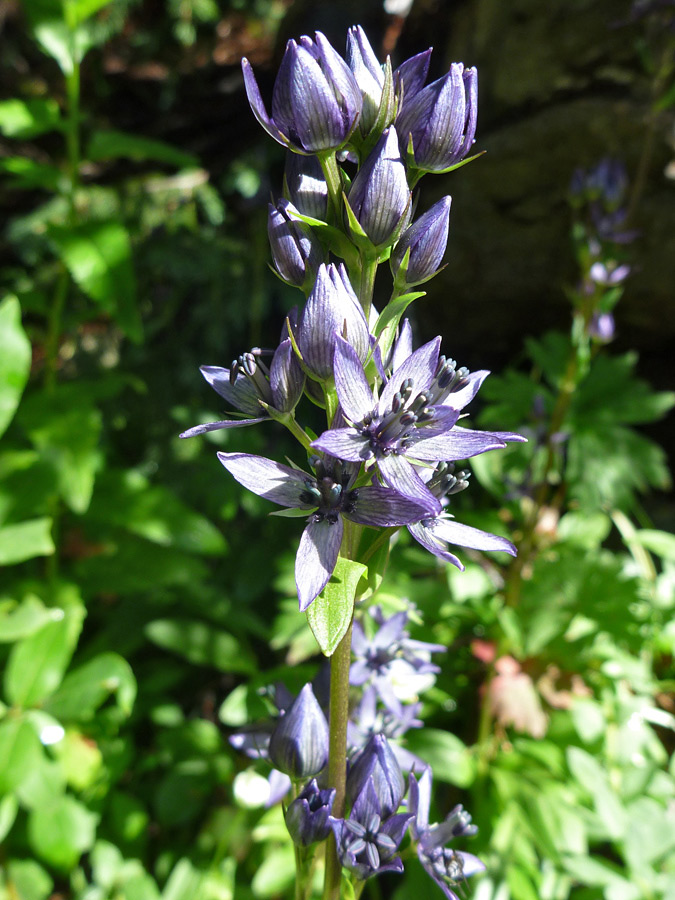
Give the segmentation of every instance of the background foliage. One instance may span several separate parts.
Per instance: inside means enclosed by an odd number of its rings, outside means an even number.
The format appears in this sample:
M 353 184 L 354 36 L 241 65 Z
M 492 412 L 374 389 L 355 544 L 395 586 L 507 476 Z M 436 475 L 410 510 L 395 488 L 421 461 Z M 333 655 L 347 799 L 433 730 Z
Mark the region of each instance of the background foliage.
M 200 363 L 223 365 L 247 346 L 276 340 L 276 322 L 298 299 L 267 270 L 266 206 L 271 184 L 279 184 L 283 154 L 261 140 L 246 106 L 236 65 L 243 54 L 264 68 L 284 35 L 325 26 L 339 47 L 349 11 L 325 3 L 312 12 L 277 1 L 134 3 L 127 0 L 32 0 L 6 13 L 0 122 L 5 221 L 0 311 L 0 658 L 3 667 L 0 712 L 0 897 L 19 900 L 173 900 L 277 897 L 288 891 L 294 868 L 279 811 L 263 809 L 264 781 L 227 743 L 230 731 L 265 714 L 264 687 L 281 678 L 293 690 L 312 677 L 319 664 L 305 621 L 296 611 L 292 574 L 294 533 L 267 516 L 267 505 L 223 476 L 213 451 L 227 446 L 266 455 L 266 444 L 285 440 L 272 425 L 180 443 L 176 434 L 196 421 L 214 419 L 213 397 L 196 372 Z M 647 282 L 662 291 L 665 269 L 646 265 L 656 194 L 668 190 L 659 161 L 672 104 L 673 38 L 647 18 L 617 29 L 618 15 L 594 33 L 601 55 L 618 57 L 630 77 L 622 83 L 647 147 L 632 155 L 637 241 L 619 250 L 634 270 L 617 308 L 618 341 L 586 353 L 563 299 L 586 273 L 579 242 L 558 243 L 548 274 L 553 308 L 522 310 L 519 273 L 502 280 L 494 309 L 466 307 L 466 271 L 478 298 L 485 268 L 470 265 L 482 236 L 451 219 L 450 258 L 461 289 L 451 310 L 439 288 L 423 302 L 417 327 L 422 338 L 443 331 L 459 344 L 446 350 L 475 367 L 509 362 L 486 382 L 478 425 L 528 431 L 529 443 L 473 461 L 474 487 L 456 501 L 464 522 L 513 536 L 522 550 L 513 566 L 466 552 L 467 572 L 445 571 L 403 537 L 378 599 L 391 609 L 407 597 L 422 613 L 416 637 L 448 646 L 442 672 L 425 702 L 426 727 L 407 741 L 444 782 L 438 808 L 464 801 L 482 830 L 471 849 L 487 861 L 488 875 L 473 886 L 477 900 L 667 900 L 675 895 L 674 630 L 675 543 L 671 497 L 648 493 L 669 488 L 664 430 L 647 429 L 673 406 L 673 394 L 651 390 L 630 338 L 662 357 L 668 316 L 621 330 Z M 490 19 L 491 4 L 466 3 L 458 13 L 420 2 L 407 22 L 370 7 L 366 12 L 394 53 L 398 39 L 427 47 L 423 29 L 454 24 L 453 48 L 460 59 L 473 47 L 458 47 L 471 6 Z M 499 170 L 499 83 L 488 68 L 486 115 L 492 166 Z M 486 223 L 485 195 L 460 196 L 450 178 L 440 188 Z M 401 899 L 412 894 L 421 876 L 410 862 L 404 881 L 383 880 L 382 889 Z M 562 202 L 554 212 L 557 230 L 569 233 L 573 215 Z M 572 172 L 563 163 L 552 194 L 562 198 Z M 510 39 L 529 20 L 527 2 L 506 32 Z M 603 4 L 565 4 L 587 18 Z M 516 148 L 524 159 L 537 141 L 537 130 Z M 502 328 L 504 295 L 518 314 Z M 596 136 L 597 156 L 618 150 Z M 594 162 L 585 145 L 574 165 Z M 481 160 L 468 168 L 479 181 Z

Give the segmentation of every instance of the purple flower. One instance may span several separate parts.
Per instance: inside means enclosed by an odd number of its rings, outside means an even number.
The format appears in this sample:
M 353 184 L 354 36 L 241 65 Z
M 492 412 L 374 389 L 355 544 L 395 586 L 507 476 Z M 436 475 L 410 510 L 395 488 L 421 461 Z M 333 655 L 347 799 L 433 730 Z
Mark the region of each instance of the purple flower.
M 316 153 L 341 147 L 347 140 L 357 124 L 362 104 L 361 92 L 348 66 L 320 32 L 316 32 L 314 41 L 303 35 L 298 42 L 289 40 L 278 72 L 273 91 L 271 117 L 267 112 L 248 59 L 241 60 L 248 99 L 255 117 L 273 139 L 299 153 Z
M 433 554 L 463 570 L 464 566 L 455 555 L 448 551 L 448 544 L 486 551 L 504 551 L 515 557 L 516 547 L 507 539 L 455 521 L 453 516 L 444 510 L 439 514 L 408 526 L 409 533 L 423 546 Z M 439 463 L 434 470 L 426 470 L 421 476 L 425 481 L 427 488 L 443 503 L 447 503 L 447 498 L 465 489 L 468 485 L 469 473 L 462 470 L 456 471 L 451 463 Z M 506 440 L 514 440 L 521 436 L 499 434 Z
M 383 618 L 378 608 L 374 608 L 372 614 L 380 626 L 372 638 L 368 638 L 360 621 L 355 621 L 353 626 L 352 649 L 354 660 L 350 668 L 350 683 L 354 685 L 371 684 L 389 711 L 396 715 L 403 715 L 403 708 L 394 683 L 394 678 L 408 685 L 423 676 L 434 675 L 440 668 L 431 662 L 431 654 L 447 650 L 443 645 L 411 640 L 405 626 L 408 620 L 408 613 L 404 611 L 395 614 L 387 619 Z
M 328 761 L 329 743 L 328 725 L 326 718 L 313 693 L 311 684 L 306 684 L 288 709 L 278 720 L 269 740 L 268 755 L 275 767 L 292 778 L 297 779 L 315 775 L 323 769 Z
M 412 773 L 409 777 L 409 809 L 415 818 L 412 827 L 413 836 L 417 844 L 417 853 L 423 867 L 441 889 L 448 900 L 459 900 L 457 894 L 451 889 L 467 878 L 485 869 L 484 864 L 472 854 L 453 850 L 444 846 L 454 838 L 460 836 L 471 836 L 477 832 L 477 827 L 471 824 L 471 816 L 460 806 L 456 806 L 443 823 L 429 825 L 429 813 L 432 777 L 430 768 L 426 768 L 418 781 Z
M 217 430 L 246 426 L 260 422 L 270 417 L 269 409 L 279 413 L 291 413 L 303 393 L 305 378 L 292 347 L 291 342 L 288 338 L 281 342 L 273 355 L 269 369 L 261 360 L 265 352 L 258 347 L 234 360 L 230 369 L 213 366 L 201 366 L 200 371 L 210 386 L 231 405 L 248 417 L 243 419 L 229 419 L 195 426 L 182 433 L 180 438 L 186 438 Z
M 294 842 L 301 846 L 308 846 L 313 843 L 325 840 L 330 832 L 330 817 L 336 793 L 335 789 L 319 789 L 316 779 L 313 778 L 286 810 L 285 817 L 286 826 Z
M 375 246 L 384 246 L 391 242 L 404 226 L 409 217 L 411 196 L 408 186 L 405 167 L 401 159 L 396 131 L 391 125 L 383 133 L 356 176 L 349 191 L 348 202 L 361 227 Z
M 326 431 L 311 445 L 335 457 L 356 462 L 374 459 L 384 483 L 402 493 L 432 503 L 434 516 L 441 512 L 441 504 L 426 486 L 413 465 L 413 461 L 429 461 L 465 459 L 487 451 L 505 446 L 505 436 L 456 427 L 461 410 L 475 395 L 487 372 L 470 373 L 465 369 L 457 370 L 453 361 L 439 356 L 440 337 L 435 339 L 417 350 L 396 368 L 376 403 L 359 357 L 347 342 L 336 337 L 334 373 L 337 392 L 343 414 L 350 426 Z
M 589 333 L 592 338 L 600 343 L 607 343 L 614 339 L 615 333 L 615 322 L 613 314 L 609 312 L 595 312 L 589 324 Z
M 409 106 L 423 88 L 428 74 L 432 49 L 430 48 L 402 62 L 394 74 L 394 80 L 399 101 L 398 118 L 400 119 Z
M 411 728 L 420 728 L 423 723 L 417 717 L 422 706 L 420 702 L 400 706 L 399 710 L 395 712 L 378 704 L 378 693 L 374 685 L 370 685 L 364 690 L 360 701 L 351 714 L 348 724 L 348 746 L 353 750 L 362 750 L 374 734 L 382 734 L 389 740 L 389 744 L 402 770 L 410 771 L 414 768 L 422 768 L 424 764 L 419 758 L 395 741 Z
M 397 117 L 396 127 L 401 140 L 401 151 L 405 156 L 411 138 L 415 168 L 427 171 L 441 172 L 456 164 L 468 154 L 474 142 L 477 116 L 477 73 L 475 68 L 465 69 L 462 63 L 453 63 L 445 76 L 422 89 L 403 108 Z
M 404 836 L 412 816 L 406 813 L 392 815 L 384 819 L 372 778 L 360 793 L 348 819 L 333 819 L 331 824 L 335 837 L 338 854 L 342 864 L 362 880 L 386 871 L 403 872 L 402 860 L 394 855 Z
M 337 267 L 333 264 L 323 265 L 319 267 L 315 285 L 300 316 L 295 335 L 296 342 L 306 368 L 312 375 L 322 380 L 332 377 L 336 334 L 342 335 L 349 341 L 359 359 L 366 360 L 370 347 L 370 338 L 368 326 L 363 310 L 352 288 L 344 264 Z
M 280 200 L 275 207 L 269 204 L 268 233 L 274 265 L 281 277 L 288 283 L 298 287 L 312 286 L 319 266 L 323 261 L 323 251 L 321 245 L 311 227 L 291 217 L 291 213 L 295 211 L 293 206 L 288 200 Z
M 258 456 L 242 453 L 221 453 L 217 454 L 223 465 L 239 483 L 256 494 L 289 509 L 305 510 L 309 515 L 296 555 L 295 572 L 300 608 L 303 612 L 321 592 L 328 582 L 336 565 L 343 532 L 343 517 L 359 524 L 375 527 L 390 527 L 410 524 L 430 514 L 431 508 L 422 501 L 403 496 L 391 489 L 377 485 L 353 488 L 358 467 L 346 465 L 336 459 L 311 458 L 314 475 Z
M 368 784 L 372 782 L 379 803 L 381 814 L 386 817 L 396 812 L 405 793 L 405 782 L 397 759 L 384 734 L 374 734 L 353 763 L 348 775 L 346 788 L 348 800 L 353 804 Z
M 392 252 L 390 264 L 394 277 L 398 273 L 407 251 L 410 250 L 404 281 L 407 286 L 419 284 L 428 280 L 438 272 L 447 246 L 451 197 L 447 195 L 435 204 L 405 231 Z

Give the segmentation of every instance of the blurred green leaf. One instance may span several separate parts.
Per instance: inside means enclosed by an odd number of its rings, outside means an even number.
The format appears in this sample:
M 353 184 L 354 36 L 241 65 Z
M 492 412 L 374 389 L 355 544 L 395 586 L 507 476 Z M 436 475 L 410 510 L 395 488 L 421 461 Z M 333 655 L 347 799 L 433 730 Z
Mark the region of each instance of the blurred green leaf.
M 64 7 L 65 20 L 73 31 L 80 24 L 111 3 L 114 0 L 62 0 Z
M 0 794 L 16 791 L 39 764 L 43 751 L 36 733 L 32 726 L 26 720 L 15 718 L 9 718 L 0 723 Z
M 60 169 L 50 164 L 40 163 L 25 157 L 5 157 L 0 160 L 0 171 L 6 175 L 10 184 L 23 189 L 40 189 L 53 192 L 58 190 L 64 176 Z
M 31 345 L 22 327 L 20 305 L 16 297 L 8 296 L 0 304 L 0 435 L 2 435 L 11 421 L 17 408 L 30 373 L 31 361 Z
M 142 340 L 142 326 L 136 300 L 136 283 L 132 262 L 131 247 L 127 230 L 118 221 L 86 222 L 70 227 L 52 225 L 48 230 L 48 235 L 77 285 L 93 300 L 112 316 L 129 338 L 136 342 Z
M 200 163 L 196 157 L 160 140 L 156 140 L 126 132 L 107 130 L 93 132 L 87 150 L 87 157 L 93 161 L 112 160 L 122 157 L 140 161 L 150 160 L 181 168 L 186 167 L 197 167 Z
M 139 473 L 132 470 L 121 472 L 107 470 L 99 477 L 89 511 L 89 519 L 115 524 L 155 543 L 165 546 L 174 546 L 183 551 L 208 555 L 224 554 L 227 545 L 220 531 L 205 518 L 192 510 L 167 488 L 161 485 L 152 485 Z
M 89 506 L 96 473 L 102 462 L 99 443 L 102 421 L 101 411 L 88 402 L 76 385 L 59 385 L 56 390 L 48 394 L 41 393 L 30 396 L 20 409 L 20 421 L 36 448 L 57 473 L 59 490 L 66 503 L 74 512 L 83 513 Z
M 194 900 L 198 897 L 202 878 L 201 874 L 186 857 L 179 860 L 172 871 L 161 895 L 161 900 Z
M 619 799 L 611 787 L 607 774 L 597 759 L 590 754 L 578 747 L 568 747 L 567 756 L 569 766 L 574 776 L 584 789 L 593 799 L 595 809 L 603 823 L 608 836 L 616 840 L 624 836 L 628 822 L 625 811 Z
M 24 139 L 31 138 L 60 127 L 60 113 L 58 105 L 53 98 L 32 98 L 25 100 L 17 98 L 0 101 L 0 132 L 9 138 Z
M 44 900 L 52 894 L 53 882 L 49 875 L 36 861 L 28 859 L 14 859 L 7 862 L 7 877 L 12 886 L 15 900 Z
M 675 562 L 675 535 L 666 532 L 653 529 L 642 529 L 637 532 L 634 538 L 635 541 L 648 550 L 663 559 Z
M 127 661 L 117 654 L 109 652 L 95 657 L 83 665 L 67 674 L 59 687 L 46 702 L 44 709 L 63 721 L 87 721 L 92 719 L 96 711 L 110 695 L 115 695 L 117 704 L 124 715 L 129 717 L 135 700 L 137 687 L 133 672 Z
M 635 885 L 631 885 L 622 876 L 616 867 L 612 867 L 610 863 L 588 856 L 566 856 L 564 860 L 565 869 L 577 880 L 587 885 L 604 887 L 614 885 L 626 885 L 633 890 L 632 897 L 636 900 L 641 900 L 641 892 Z
M 72 797 L 63 795 L 58 802 L 31 810 L 28 821 L 28 839 L 35 853 L 43 860 L 58 870 L 66 872 L 74 867 L 82 853 L 92 847 L 95 837 L 97 816 Z
M 0 565 L 9 565 L 19 563 L 38 556 L 47 556 L 53 554 L 55 550 L 51 534 L 52 520 L 48 518 L 41 518 L 0 527 Z
M 432 728 L 410 730 L 406 736 L 406 748 L 417 755 L 433 769 L 435 779 L 465 788 L 472 784 L 476 776 L 476 760 L 467 746 L 452 733 Z
M 30 594 L 17 605 L 13 605 L 3 609 L 0 602 L 0 642 L 12 643 L 34 633 L 49 621 L 60 618 L 61 610 L 48 609 L 37 596 Z
M 213 666 L 221 671 L 251 673 L 256 670 L 256 664 L 251 654 L 234 635 L 217 628 L 206 622 L 185 618 L 157 619 L 146 626 L 145 633 L 152 642 L 185 658 L 195 665 Z
M 251 887 L 253 896 L 262 900 L 284 894 L 294 881 L 295 875 L 295 864 L 291 845 L 288 841 L 286 845 L 270 851 L 265 857 L 253 876 Z
M 331 656 L 346 633 L 352 620 L 355 595 L 359 580 L 367 572 L 367 566 L 338 556 L 334 572 L 325 588 L 306 611 L 307 620 L 322 653 L 326 656 Z
M 5 673 L 4 682 L 6 697 L 14 704 L 25 708 L 38 704 L 55 691 L 59 685 L 73 653 L 81 630 L 84 611 L 82 607 L 74 605 L 64 610 L 61 620 L 51 621 L 35 632 L 12 647 Z
M 6 794 L 0 801 L 0 843 L 4 841 L 14 823 L 18 809 L 18 804 L 14 794 Z

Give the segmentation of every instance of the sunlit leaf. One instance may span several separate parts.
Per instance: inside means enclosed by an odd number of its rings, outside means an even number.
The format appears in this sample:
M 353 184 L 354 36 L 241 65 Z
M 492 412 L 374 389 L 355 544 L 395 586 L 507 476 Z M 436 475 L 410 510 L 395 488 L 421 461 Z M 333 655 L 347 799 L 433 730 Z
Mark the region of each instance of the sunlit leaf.
M 26 139 L 34 137 L 59 127 L 60 123 L 60 113 L 58 105 L 53 98 L 30 98 L 25 100 L 17 98 L 0 101 L 0 132 L 9 138 Z
M 21 312 L 19 302 L 16 297 L 8 296 L 0 304 L 0 436 L 5 431 L 13 417 L 28 379 L 31 363 L 31 346 L 21 324 Z
M 19 523 L 6 525 L 0 528 L 0 565 L 6 565 L 15 564 L 39 556 L 47 556 L 53 554 L 55 550 L 51 534 L 52 520 L 48 518 L 42 518 Z
M 97 816 L 72 797 L 64 795 L 55 803 L 32 810 L 28 820 L 28 836 L 30 844 L 37 856 L 58 870 L 66 872 L 74 867 L 82 853 L 92 847 L 95 837 Z

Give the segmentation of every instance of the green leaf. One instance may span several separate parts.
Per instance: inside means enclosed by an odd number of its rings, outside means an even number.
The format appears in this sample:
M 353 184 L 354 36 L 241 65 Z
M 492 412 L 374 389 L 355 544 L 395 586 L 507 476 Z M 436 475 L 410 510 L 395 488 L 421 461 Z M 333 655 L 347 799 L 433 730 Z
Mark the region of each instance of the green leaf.
M 60 124 L 60 114 L 58 104 L 52 98 L 34 98 L 23 100 L 16 98 L 0 101 L 0 132 L 7 138 L 28 139 L 58 128 Z
M 31 361 L 31 345 L 23 329 L 21 322 L 21 309 L 17 298 L 9 295 L 0 304 L 0 435 L 2 435 L 11 421 L 17 408 L 30 373 Z
M 63 0 L 65 18 L 68 25 L 71 30 L 75 30 L 77 26 L 84 22 L 99 11 L 110 4 L 113 0 Z
M 90 721 L 96 711 L 111 695 L 115 695 L 118 707 L 124 716 L 130 716 L 136 696 L 137 686 L 133 672 L 127 661 L 117 654 L 109 652 L 95 657 L 80 667 L 68 673 L 57 690 L 46 702 L 44 708 L 61 721 Z
M 642 529 L 635 534 L 634 539 L 637 543 L 644 547 L 651 552 L 665 560 L 675 562 L 675 535 L 654 529 Z
M 0 642 L 13 643 L 34 633 L 50 621 L 56 620 L 61 617 L 62 611 L 47 608 L 37 596 L 30 594 L 19 605 L 0 610 Z
M 367 566 L 357 562 L 338 557 L 334 572 L 325 588 L 307 610 L 307 620 L 322 653 L 329 658 L 334 652 L 347 631 L 352 619 L 355 595 L 359 580 L 367 572 Z
M 146 636 L 154 643 L 187 659 L 194 664 L 214 667 L 224 672 L 233 672 L 250 673 L 256 671 L 256 665 L 250 653 L 235 636 L 208 623 L 198 620 L 183 618 L 158 619 L 148 624 L 145 629 Z
M 77 863 L 81 854 L 93 846 L 96 830 L 97 816 L 72 797 L 64 795 L 57 802 L 31 810 L 28 821 L 28 839 L 35 853 L 43 860 L 58 870 L 66 872 L 73 868 Z
M 152 485 L 138 472 L 131 470 L 122 472 L 106 471 L 99 477 L 88 514 L 89 520 L 116 525 L 162 546 L 172 546 L 184 551 L 206 555 L 220 555 L 226 551 L 227 545 L 220 531 L 204 517 L 193 511 L 167 488 L 161 485 Z
M 13 825 L 18 811 L 18 804 L 14 794 L 7 794 L 0 802 L 0 843 L 4 841 L 6 837 Z
M 452 733 L 431 728 L 409 731 L 406 737 L 406 745 L 409 750 L 420 757 L 433 768 L 435 780 L 450 783 L 463 788 L 470 787 L 476 776 L 476 761 L 471 752 L 461 740 Z
M 8 881 L 13 887 L 15 900 L 46 900 L 52 894 L 53 881 L 46 871 L 34 860 L 24 859 L 26 860 L 16 859 L 9 861 L 7 865 L 7 875 Z
M 87 158 L 96 161 L 111 160 L 123 157 L 138 161 L 150 160 L 181 168 L 199 166 L 199 161 L 196 157 L 160 140 L 156 140 L 121 131 L 100 131 L 93 132 L 87 151 Z
M 102 421 L 102 412 L 83 396 L 77 385 L 59 385 L 56 390 L 48 395 L 42 393 L 31 396 L 22 405 L 19 415 L 19 420 L 36 448 L 57 474 L 58 489 L 66 504 L 76 513 L 86 512 L 90 502 L 96 473 L 102 462 L 99 444 Z
M 161 900 L 195 900 L 199 895 L 199 891 L 202 878 L 201 874 L 186 857 L 179 860 L 172 871 L 161 895 Z
M 48 235 L 74 280 L 83 292 L 110 314 L 129 337 L 136 342 L 140 342 L 142 338 L 141 320 L 136 301 L 136 282 L 132 264 L 131 247 L 127 230 L 117 221 L 86 222 L 75 227 L 50 226 Z
M 589 856 L 566 856 L 564 860 L 564 866 L 567 872 L 576 880 L 590 886 L 607 887 L 605 886 L 628 884 L 619 872 L 608 863 Z M 636 899 L 642 896 L 638 888 L 638 893 L 633 895 Z
M 37 734 L 31 725 L 23 719 L 11 718 L 0 723 L 0 794 L 16 791 L 31 774 L 40 763 L 43 753 Z
M 261 864 L 257 869 L 251 883 L 251 889 L 254 897 L 263 900 L 274 897 L 282 896 L 287 893 L 288 888 L 293 884 L 295 876 L 295 864 L 290 842 L 286 842 L 286 846 L 274 849 L 266 855 Z
M 404 312 L 413 301 L 421 297 L 425 296 L 425 292 L 415 291 L 400 296 L 390 301 L 380 314 L 374 328 L 374 334 L 379 340 L 380 347 L 385 358 L 388 354 L 393 344 L 397 327 Z
M 5 673 L 4 683 L 6 695 L 9 701 L 17 706 L 28 707 L 38 704 L 55 691 L 58 687 L 74 651 L 80 632 L 85 610 L 77 604 L 63 610 L 62 619 L 49 622 L 36 632 L 15 645 L 11 651 Z
M 588 794 L 593 798 L 595 809 L 605 827 L 608 836 L 616 840 L 621 839 L 626 832 L 627 824 L 626 813 L 619 799 L 610 785 L 607 774 L 598 761 L 590 754 L 580 748 L 572 746 L 567 748 L 567 758 L 570 769 L 577 780 Z
M 55 550 L 51 535 L 52 520 L 48 518 L 42 518 L 3 526 L 0 530 L 0 565 L 9 565 L 19 563 L 38 556 L 47 556 L 53 554 Z
M 63 173 L 55 166 L 34 161 L 25 157 L 6 157 L 0 160 L 0 171 L 8 177 L 8 182 L 17 188 L 30 189 L 36 188 L 53 192 L 57 192 L 63 179 Z

